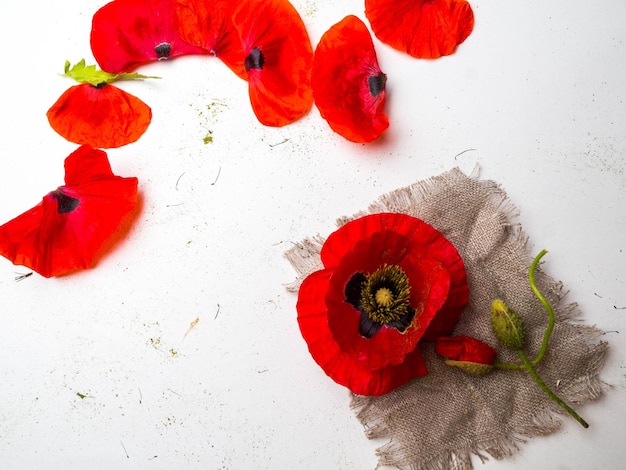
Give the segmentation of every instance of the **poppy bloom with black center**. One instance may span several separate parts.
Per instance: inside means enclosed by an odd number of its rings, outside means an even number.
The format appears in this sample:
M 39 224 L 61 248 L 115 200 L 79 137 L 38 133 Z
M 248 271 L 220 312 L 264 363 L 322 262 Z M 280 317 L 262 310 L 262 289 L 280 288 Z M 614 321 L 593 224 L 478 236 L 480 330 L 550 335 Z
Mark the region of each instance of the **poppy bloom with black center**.
M 358 143 L 369 142 L 378 138 L 389 126 L 388 118 L 382 111 L 386 97 L 386 76 L 380 69 L 370 34 L 364 23 L 352 14 L 330 28 L 322 37 L 315 51 L 312 75 L 312 86 L 315 103 L 323 118 L 327 120 L 333 130 L 347 139 Z
M 137 201 L 137 179 L 120 177 L 113 174 L 105 152 L 86 146 L 81 146 L 65 159 L 65 184 L 47 194 L 39 204 L 0 227 L 0 254 L 16 264 L 26 266 L 46 277 L 58 276 L 76 270 L 90 267 L 105 243 L 118 228 L 124 217 L 135 209 Z
M 299 326 L 313 358 L 334 381 L 361 395 L 382 395 L 416 377 L 426 375 L 427 371 L 418 344 L 419 340 L 432 339 L 452 332 L 469 297 L 464 264 L 454 246 L 438 231 L 421 220 L 404 214 L 382 213 L 362 217 L 346 224 L 330 235 L 322 247 L 320 255 L 324 268 L 308 276 L 300 287 L 297 305 Z
M 474 338 L 462 335 L 437 338 L 436 342 L 435 351 L 440 355 L 446 358 L 446 364 L 460 368 L 469 373 L 476 375 L 482 375 L 486 374 L 492 370 L 497 354 L 497 350 L 483 342 Z
M 176 0 L 115 0 L 101 7 L 93 16 L 90 42 L 93 55 L 102 70 L 112 73 L 127 72 L 144 63 L 189 54 L 203 54 L 207 53 L 204 49 L 187 43 L 179 36 L 176 24 Z
M 407 53 L 416 58 L 436 58 L 452 54 L 456 49 L 472 32 L 474 21 L 473 12 L 469 3 L 464 0 L 365 0 L 365 13 L 377 38 L 396 49 Z

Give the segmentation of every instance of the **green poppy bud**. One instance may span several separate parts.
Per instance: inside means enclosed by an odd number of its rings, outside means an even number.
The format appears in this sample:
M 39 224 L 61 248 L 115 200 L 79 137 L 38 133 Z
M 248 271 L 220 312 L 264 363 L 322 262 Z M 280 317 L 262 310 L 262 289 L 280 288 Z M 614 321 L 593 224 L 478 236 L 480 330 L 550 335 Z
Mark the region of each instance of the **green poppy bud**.
M 492 304 L 491 315 L 493 331 L 501 342 L 510 349 L 517 351 L 522 350 L 524 346 L 524 333 L 522 321 L 516 312 L 508 307 L 502 300 L 494 300 Z

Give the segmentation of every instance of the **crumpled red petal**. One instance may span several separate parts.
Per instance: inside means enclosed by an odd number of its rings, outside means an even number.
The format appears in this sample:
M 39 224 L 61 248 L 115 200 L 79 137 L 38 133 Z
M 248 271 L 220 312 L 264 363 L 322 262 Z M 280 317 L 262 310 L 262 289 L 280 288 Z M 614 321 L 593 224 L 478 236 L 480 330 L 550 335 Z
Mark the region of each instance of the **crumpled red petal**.
M 89 267 L 107 239 L 117 230 L 124 217 L 135 209 L 137 201 L 137 177 L 126 178 L 113 175 L 105 152 L 86 146 L 81 146 L 65 159 L 66 184 L 47 194 L 39 204 L 0 227 L 0 254 L 18 265 L 24 265 L 46 277 L 57 276 Z
M 377 369 L 368 369 L 359 361 L 340 349 L 329 328 L 327 317 L 328 313 L 324 297 L 328 290 L 332 269 L 327 269 L 314 273 L 306 278 L 300 287 L 297 304 L 298 320 L 301 332 L 312 356 L 329 377 L 338 383 L 349 388 L 353 392 L 360 395 L 377 396 L 385 394 L 417 377 L 426 375 L 427 371 L 419 347 L 408 354 L 402 363 Z
M 220 59 L 242 79 L 247 79 L 247 73 L 244 67 L 244 54 L 240 39 L 232 20 L 233 13 L 237 4 L 231 0 L 177 0 L 176 16 L 178 31 L 182 39 L 188 43 L 202 48 Z
M 239 3 L 233 15 L 233 23 L 239 35 L 244 53 L 244 65 L 247 75 L 251 105 L 256 116 L 261 123 L 268 126 L 283 126 L 293 122 L 308 113 L 313 104 L 313 96 L 311 88 L 311 72 L 313 57 L 312 46 L 304 24 L 296 9 L 286 0 L 246 0 Z
M 452 54 L 456 49 L 472 32 L 474 21 L 473 12 L 469 3 L 464 0 L 365 0 L 365 13 L 377 38 L 396 49 L 407 53 L 416 58 L 436 58 Z
M 140 99 L 110 84 L 97 87 L 84 83 L 72 87 L 65 91 L 62 95 L 48 111 L 47 115 L 50 125 L 55 131 L 68 140 L 75 143 L 88 145 L 95 148 L 115 148 L 134 142 L 140 138 L 149 126 L 152 116 L 151 109 Z
M 350 15 L 330 28 L 322 37 L 315 51 L 312 75 L 312 86 L 315 103 L 322 117 L 327 120 L 333 130 L 347 139 L 359 143 L 370 142 L 378 138 L 389 126 L 388 118 L 382 111 L 386 97 L 385 83 L 387 77 L 380 69 L 370 34 L 365 24 L 358 17 Z
M 102 70 L 112 73 L 129 72 L 144 63 L 189 54 L 206 54 L 204 49 L 187 43 L 179 36 L 176 24 L 176 0 L 115 0 L 101 7 L 93 16 L 90 42 L 93 55 Z

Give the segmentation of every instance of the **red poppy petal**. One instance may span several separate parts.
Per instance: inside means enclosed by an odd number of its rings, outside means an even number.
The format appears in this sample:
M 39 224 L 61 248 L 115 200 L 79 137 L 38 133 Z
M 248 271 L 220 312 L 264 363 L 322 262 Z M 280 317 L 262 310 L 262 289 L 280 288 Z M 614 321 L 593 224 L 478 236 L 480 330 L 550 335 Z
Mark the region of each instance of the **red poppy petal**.
M 214 0 L 210 2 L 203 0 L 178 0 L 176 14 L 178 31 L 182 39 L 189 43 L 202 48 L 218 57 L 242 79 L 247 79 L 247 73 L 244 67 L 244 52 L 237 32 L 232 21 L 232 16 L 237 3 L 230 0 Z
M 313 54 L 311 43 L 302 19 L 294 7 L 286 0 L 248 0 L 239 3 L 234 13 L 233 22 L 238 32 L 243 47 L 248 78 L 250 100 L 255 115 L 262 124 L 269 126 L 282 126 L 290 123 L 305 115 L 312 108 L 313 96 L 310 83 Z
M 56 276 L 91 266 L 94 258 L 104 243 L 117 229 L 124 216 L 135 208 L 137 200 L 137 179 L 111 175 L 107 177 L 105 169 L 109 168 L 106 154 L 102 151 L 83 146 L 66 158 L 66 179 L 74 184 L 60 187 L 44 197 L 41 203 L 0 227 L 0 254 L 16 264 L 24 265 L 46 277 Z M 70 206 L 62 206 L 65 200 L 72 201 Z M 78 181 L 78 175 L 84 175 L 84 181 Z
M 207 52 L 201 48 L 187 43 L 178 34 L 175 20 L 176 0 L 114 0 L 101 8 L 93 15 L 90 41 L 94 57 L 103 70 L 112 73 L 127 72 L 144 63 L 189 54 L 203 54 Z
M 452 267 L 448 267 L 449 272 L 451 277 L 450 282 L 450 289 L 447 300 L 430 323 L 423 337 L 423 340 L 431 341 L 436 339 L 441 336 L 448 335 L 452 333 L 462 314 L 464 308 L 467 304 L 469 300 L 469 290 L 465 268 L 460 256 L 457 263 Z
M 365 12 L 374 33 L 381 41 L 416 58 L 436 58 L 452 54 L 456 49 L 471 33 L 474 25 L 474 17 L 470 4 L 464 0 L 365 0 Z
M 110 148 L 119 147 L 134 142 L 140 138 L 149 126 L 152 115 L 151 109 L 140 99 L 112 85 L 104 85 L 100 87 L 95 87 L 89 84 L 78 84 L 66 90 L 53 106 L 48 110 L 47 115 L 50 125 L 55 131 L 68 140 L 75 143 L 88 145 L 95 148 Z
M 374 141 L 389 127 L 388 117 L 382 112 L 386 97 L 385 84 L 386 77 L 380 69 L 370 34 L 364 23 L 358 17 L 350 15 L 329 29 L 322 37 L 315 51 L 312 75 L 312 86 L 315 102 L 322 116 L 334 131 L 351 141 L 360 143 Z
M 426 375 L 427 371 L 419 348 L 415 348 L 402 363 L 397 365 L 375 370 L 368 369 L 339 348 L 332 335 L 328 326 L 326 305 L 324 300 L 325 294 L 328 290 L 332 270 L 323 270 L 312 274 L 306 278 L 300 288 L 297 306 L 299 327 L 313 358 L 334 381 L 349 388 L 352 392 L 362 395 L 383 395 L 417 377 Z
M 440 355 L 451 360 L 467 362 L 472 362 L 482 364 L 493 365 L 498 351 L 481 341 L 471 337 L 460 335 L 452 337 L 438 337 L 435 346 L 435 351 Z
M 325 267 L 336 266 L 348 252 L 352 251 L 357 243 L 378 232 L 391 231 L 410 238 L 410 242 L 416 245 L 430 248 L 432 243 L 438 243 L 442 245 L 437 247 L 437 256 L 447 255 L 446 249 L 450 244 L 441 233 L 420 219 L 401 213 L 377 213 L 361 217 L 347 223 L 342 226 L 328 237 L 323 246 L 320 253 L 321 260 Z

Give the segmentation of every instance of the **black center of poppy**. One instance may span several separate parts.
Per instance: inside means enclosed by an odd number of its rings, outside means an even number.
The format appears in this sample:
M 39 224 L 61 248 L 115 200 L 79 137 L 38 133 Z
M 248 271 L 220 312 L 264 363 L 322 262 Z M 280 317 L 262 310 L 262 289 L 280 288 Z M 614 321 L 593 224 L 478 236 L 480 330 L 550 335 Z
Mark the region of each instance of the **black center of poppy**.
M 374 97 L 378 96 L 385 88 L 387 77 L 382 71 L 377 75 L 368 77 L 368 84 L 371 95 Z
M 262 69 L 265 63 L 265 59 L 264 55 L 259 47 L 254 47 L 250 52 L 250 54 L 245 58 L 244 63 L 245 70 L 248 71 L 251 69 Z
M 168 43 L 163 42 L 155 47 L 155 52 L 157 55 L 158 60 L 166 59 L 169 58 L 171 51 L 171 45 Z
M 359 332 L 364 338 L 370 338 L 384 326 L 396 328 L 403 333 L 411 324 L 415 316 L 415 310 L 410 305 L 410 287 L 408 278 L 399 266 L 393 265 L 384 265 L 371 274 L 355 273 L 346 285 L 345 291 L 346 301 L 361 312 Z
M 66 214 L 71 212 L 75 210 L 78 206 L 80 202 L 79 199 L 69 196 L 65 194 L 59 189 L 52 191 L 51 195 L 57 200 L 58 205 L 57 210 L 59 214 Z

